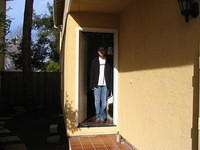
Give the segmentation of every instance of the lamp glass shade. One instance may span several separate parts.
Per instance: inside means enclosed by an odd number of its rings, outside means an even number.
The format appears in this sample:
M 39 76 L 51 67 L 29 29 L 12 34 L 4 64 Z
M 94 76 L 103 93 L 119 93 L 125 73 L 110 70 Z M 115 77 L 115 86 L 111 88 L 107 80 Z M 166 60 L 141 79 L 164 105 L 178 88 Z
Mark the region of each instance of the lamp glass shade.
M 191 0 L 178 0 L 179 6 L 182 14 L 187 11 L 190 10 L 192 2 Z
M 188 22 L 189 22 L 189 19 L 191 15 L 192 17 L 195 18 L 199 15 L 199 6 L 198 2 L 193 2 L 193 0 L 178 0 L 178 4 L 180 9 L 181 14 L 185 17 L 185 21 Z

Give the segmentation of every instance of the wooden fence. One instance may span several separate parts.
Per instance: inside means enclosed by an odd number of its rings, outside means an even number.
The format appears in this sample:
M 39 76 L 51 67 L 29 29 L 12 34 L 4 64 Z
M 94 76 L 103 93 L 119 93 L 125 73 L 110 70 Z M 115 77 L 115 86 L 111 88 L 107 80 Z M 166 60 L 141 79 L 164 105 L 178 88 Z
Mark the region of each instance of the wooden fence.
M 29 91 L 32 103 L 37 106 L 46 107 L 55 107 L 60 105 L 60 73 L 56 72 L 49 73 L 43 72 L 33 72 L 30 77 L 29 86 L 30 91 Z M 1 72 L 0 75 L 0 100 L 5 100 L 8 104 L 13 105 L 22 105 L 26 103 L 27 99 L 24 98 L 23 74 L 22 72 L 21 72 Z

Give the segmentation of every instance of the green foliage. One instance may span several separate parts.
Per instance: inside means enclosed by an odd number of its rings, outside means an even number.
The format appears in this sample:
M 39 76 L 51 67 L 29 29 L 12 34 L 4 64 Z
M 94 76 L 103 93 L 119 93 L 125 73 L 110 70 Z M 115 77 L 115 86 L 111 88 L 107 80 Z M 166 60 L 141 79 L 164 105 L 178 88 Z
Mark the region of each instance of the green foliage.
M 6 18 L 5 14 L 4 13 L 0 13 L 0 32 L 4 32 L 3 33 L 0 38 L 3 39 L 4 39 L 7 34 L 8 34 L 10 30 L 9 31 L 10 28 L 11 20 Z M 5 47 L 5 43 L 0 43 L 0 53 L 4 51 Z
M 59 72 L 59 64 L 58 63 L 53 61 L 49 61 L 49 62 L 45 64 L 41 70 L 41 72 Z
M 37 36 L 42 39 L 45 40 L 50 40 L 47 42 L 51 42 L 48 44 L 50 44 L 50 48 L 53 50 L 58 50 L 59 40 L 59 30 L 55 28 L 54 29 L 53 14 L 53 6 L 52 6 L 48 3 L 47 2 L 48 12 L 49 10 L 49 15 L 45 14 L 46 15 L 36 15 L 34 12 L 33 19 L 33 29 L 36 30 L 37 30 L 38 34 Z
M 3 14 L 5 13 L 0 13 L 0 27 L 4 29 L 4 32 L 6 36 L 9 32 L 11 21 L 10 19 L 7 19 L 5 15 Z
M 53 15 L 53 6 L 51 6 L 48 2 L 47 5 L 49 11 L 49 15 L 45 14 L 46 15 L 38 15 L 34 13 L 33 16 L 33 20 L 32 29 L 36 32 L 37 36 L 36 35 L 36 40 L 32 41 L 31 50 L 32 48 L 32 55 L 31 57 L 32 61 L 32 65 L 35 71 L 36 70 L 40 70 L 45 66 L 46 66 L 45 62 L 48 60 L 51 60 L 55 62 L 59 62 L 59 53 L 58 49 L 59 43 L 59 30 L 54 28 Z M 15 62 L 15 66 L 19 67 L 17 68 L 22 68 L 22 63 L 21 58 L 22 60 L 22 54 L 18 54 L 13 57 L 13 58 Z
M 34 13 L 33 16 L 33 27 L 34 29 L 42 31 L 42 32 L 46 32 L 47 34 L 47 35 L 52 33 L 52 31 L 56 31 L 54 32 L 58 31 L 54 28 L 53 17 L 53 6 L 52 6 L 48 3 L 47 2 L 47 6 L 49 13 L 49 15 L 45 14 L 46 15 L 38 15 Z
M 60 61 L 59 60 L 59 54 L 58 49 L 59 41 L 58 37 L 59 33 L 58 29 L 54 28 L 53 15 L 53 6 L 52 6 L 48 3 L 47 2 L 48 12 L 49 10 L 49 15 L 45 14 L 46 15 L 38 15 L 34 14 L 33 17 L 33 29 L 37 31 L 37 35 L 38 39 L 34 42 L 32 47 L 33 55 L 33 65 L 37 68 L 42 68 L 42 67 L 44 64 L 45 59 L 47 59 L 47 58 L 56 62 Z

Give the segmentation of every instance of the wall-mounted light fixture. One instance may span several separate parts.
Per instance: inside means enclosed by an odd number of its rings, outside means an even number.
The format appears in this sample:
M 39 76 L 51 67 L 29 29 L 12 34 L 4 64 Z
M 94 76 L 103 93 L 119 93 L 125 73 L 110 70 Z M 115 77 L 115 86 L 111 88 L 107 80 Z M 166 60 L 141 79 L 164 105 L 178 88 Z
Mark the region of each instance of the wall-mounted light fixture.
M 195 18 L 199 15 L 199 6 L 198 2 L 193 2 L 193 0 L 178 0 L 179 7 L 182 15 L 185 17 L 185 21 L 188 22 L 189 22 L 189 18 L 191 15 L 194 19 Z

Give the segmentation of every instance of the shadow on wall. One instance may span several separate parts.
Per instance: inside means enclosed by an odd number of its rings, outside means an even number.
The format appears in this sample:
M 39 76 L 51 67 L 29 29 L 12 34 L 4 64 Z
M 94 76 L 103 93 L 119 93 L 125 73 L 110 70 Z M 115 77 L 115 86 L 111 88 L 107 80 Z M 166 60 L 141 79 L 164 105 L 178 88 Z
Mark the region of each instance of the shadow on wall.
M 159 37 L 159 35 L 158 31 L 151 29 L 151 31 L 145 31 L 147 32 L 143 35 L 137 35 L 127 39 L 126 38 L 122 36 L 121 39 L 121 46 L 119 50 L 119 72 L 128 72 L 133 71 L 148 70 L 164 68 L 169 68 L 173 67 L 189 65 L 193 65 L 194 63 L 195 50 L 199 49 L 198 48 L 198 37 L 192 41 L 190 40 L 194 34 L 192 34 L 188 35 L 188 37 L 184 39 L 182 33 L 181 34 L 177 33 L 176 37 L 167 33 L 162 33 Z M 139 30 L 142 32 L 143 28 Z M 174 32 L 173 30 L 171 31 L 167 31 L 170 32 Z
M 74 19 L 76 23 L 78 23 L 80 27 L 84 27 L 99 28 L 107 28 L 118 29 L 119 27 L 119 15 L 115 14 L 96 13 L 90 13 L 86 12 L 82 13 L 74 12 L 75 13 L 71 13 L 72 18 Z
M 192 127 L 191 131 L 192 145 L 192 150 L 197 150 L 198 148 L 198 122 L 199 106 L 199 59 L 198 55 L 199 57 L 199 52 L 196 52 L 196 54 L 194 66 L 194 74 L 193 79 L 194 77 L 193 86 L 193 114 Z
M 65 110 L 64 108 L 65 112 L 65 121 L 66 119 L 65 123 L 66 121 L 67 131 L 68 131 L 72 133 L 73 133 L 80 130 L 80 128 L 77 128 L 77 120 L 76 122 L 77 116 L 76 118 L 77 114 L 77 110 L 74 110 L 73 105 L 72 107 L 72 102 L 69 97 L 69 95 L 67 95 L 66 97 Z
M 192 141 L 192 150 L 197 150 L 198 140 L 198 127 L 199 95 L 199 74 L 198 70 L 199 64 L 198 65 L 200 30 L 199 31 L 200 19 L 192 20 L 189 24 L 185 23 L 181 15 L 180 17 L 179 9 L 175 1 L 171 0 L 166 2 L 163 6 L 155 1 L 145 1 L 145 6 L 143 1 L 137 1 L 137 4 L 126 10 L 120 14 L 120 18 L 116 14 L 113 19 L 111 15 L 90 13 L 72 13 L 71 15 L 76 22 L 82 27 L 114 28 L 119 30 L 119 48 L 118 52 L 119 60 L 118 59 L 119 64 L 118 69 L 120 73 L 133 72 L 157 69 L 178 67 L 187 66 L 193 66 L 194 68 L 193 74 L 189 78 L 191 79 L 194 74 L 193 91 L 193 122 L 191 135 Z M 147 11 L 149 15 L 145 15 Z M 133 13 L 133 9 L 136 13 Z M 191 83 L 190 87 L 192 87 Z
M 196 20 L 190 24 L 186 24 L 183 19 L 179 14 L 174 12 L 172 13 L 168 11 L 168 5 L 156 6 L 159 4 L 142 5 L 139 4 L 134 7 L 134 9 L 140 11 L 145 10 L 145 16 L 143 12 L 139 13 L 132 13 L 133 8 L 128 11 L 122 12 L 120 16 L 116 14 L 92 13 L 71 13 L 71 16 L 74 20 L 80 27 L 103 28 L 108 28 L 117 29 L 120 31 L 118 39 L 119 43 L 119 48 L 118 52 L 119 60 L 119 64 L 118 68 L 119 72 L 127 72 L 134 71 L 155 69 L 160 68 L 167 68 L 188 65 L 193 65 L 194 61 L 195 50 L 198 49 L 200 31 L 199 29 L 200 21 Z M 177 6 L 175 1 L 173 4 L 168 4 L 173 6 L 172 10 L 177 11 Z M 155 14 L 155 11 L 158 7 L 161 12 Z M 148 10 L 148 15 L 146 15 L 146 10 Z M 152 7 L 157 7 L 154 9 Z M 168 12 L 167 17 L 166 12 Z
M 172 0 L 163 2 L 163 4 L 158 3 L 155 1 L 137 1 L 135 5 L 133 5 L 128 8 L 120 15 L 119 52 L 119 71 L 124 72 L 155 69 L 177 67 L 177 66 L 194 65 L 194 60 L 195 52 L 198 48 L 199 44 L 200 32 L 199 27 L 200 23 L 199 19 L 192 20 L 188 23 L 185 23 L 183 18 L 180 14 L 179 9 L 177 2 Z M 140 13 L 133 13 L 133 9 L 136 12 Z M 145 13 L 148 12 L 148 15 Z

